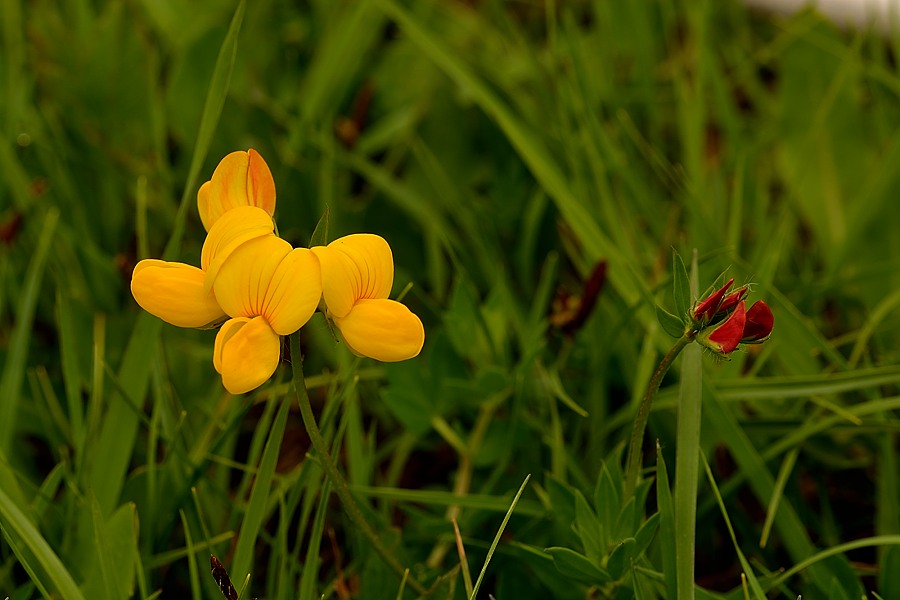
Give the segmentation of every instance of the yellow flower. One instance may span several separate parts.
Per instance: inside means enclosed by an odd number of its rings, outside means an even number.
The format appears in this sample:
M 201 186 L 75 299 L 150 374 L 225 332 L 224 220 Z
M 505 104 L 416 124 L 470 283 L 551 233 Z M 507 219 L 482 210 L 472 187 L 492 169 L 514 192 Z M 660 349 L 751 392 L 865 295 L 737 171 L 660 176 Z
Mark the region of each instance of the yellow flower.
M 208 231 L 221 216 L 233 208 L 241 206 L 254 206 L 262 209 L 271 217 L 275 214 L 276 196 L 274 180 L 265 161 L 255 150 L 233 152 L 225 156 L 217 166 L 210 181 L 205 182 L 198 191 L 198 209 L 204 228 Z
M 172 324 L 187 327 L 200 327 L 229 317 L 216 336 L 213 361 L 226 389 L 233 394 L 249 392 L 268 380 L 277 368 L 280 354 L 280 336 L 292 334 L 306 323 L 317 307 L 321 294 L 321 275 L 318 261 L 309 249 L 292 249 L 289 243 L 275 236 L 273 222 L 265 210 L 252 206 L 238 206 L 222 214 L 211 227 L 201 254 L 201 269 L 184 265 L 151 260 L 141 261 L 135 269 L 131 288 L 137 302 L 149 312 Z
M 322 273 L 322 288 L 328 317 L 332 319 L 348 346 L 354 353 L 386 362 L 402 361 L 418 355 L 424 343 L 424 330 L 421 320 L 403 304 L 388 299 L 393 283 L 393 261 L 390 246 L 383 238 L 372 234 L 356 234 L 337 239 L 327 246 L 313 247 L 312 251 L 319 260 Z

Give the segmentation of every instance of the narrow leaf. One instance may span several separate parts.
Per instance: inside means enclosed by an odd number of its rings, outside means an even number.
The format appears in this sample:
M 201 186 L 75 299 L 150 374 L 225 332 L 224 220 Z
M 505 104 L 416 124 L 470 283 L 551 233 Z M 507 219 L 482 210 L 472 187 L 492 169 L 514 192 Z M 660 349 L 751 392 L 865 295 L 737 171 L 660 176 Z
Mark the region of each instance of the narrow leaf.
M 55 590 L 63 600 L 84 600 L 84 597 L 71 575 L 42 535 L 23 512 L 12 501 L 0 488 L 0 528 L 9 541 L 21 562 L 24 557 L 17 551 L 20 544 L 24 545 L 34 558 L 43 571 L 44 575 L 39 583 L 48 590 Z
M 10 451 L 23 378 L 24 376 L 29 344 L 33 334 L 32 324 L 39 295 L 46 262 L 59 218 L 59 211 L 54 207 L 47 214 L 38 241 L 37 249 L 32 257 L 26 273 L 25 283 L 15 313 L 15 324 L 8 343 L 8 350 L 5 356 L 3 372 L 0 381 L 0 447 L 6 455 Z
M 591 561 L 585 556 L 565 547 L 550 547 L 543 551 L 550 554 L 558 571 L 563 575 L 587 585 L 601 585 L 612 580 L 611 575 Z

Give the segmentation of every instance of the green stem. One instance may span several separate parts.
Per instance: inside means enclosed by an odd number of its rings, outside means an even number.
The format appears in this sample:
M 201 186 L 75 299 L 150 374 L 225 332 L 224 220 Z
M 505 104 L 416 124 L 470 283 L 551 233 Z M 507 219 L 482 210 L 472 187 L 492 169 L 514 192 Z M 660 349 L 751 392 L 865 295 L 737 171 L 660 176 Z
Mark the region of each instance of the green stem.
M 627 457 L 626 467 L 625 490 L 623 497 L 623 505 L 631 499 L 636 488 L 641 462 L 641 448 L 646 427 L 649 417 L 652 402 L 658 391 L 662 381 L 678 354 L 693 340 L 693 334 L 686 334 L 677 340 L 675 344 L 664 357 L 653 374 L 641 402 L 633 427 Z
M 329 451 L 328 446 L 319 429 L 311 407 L 303 373 L 302 358 L 298 332 L 289 336 L 292 361 L 293 381 L 302 418 L 313 447 L 319 458 L 320 463 L 331 482 L 349 518 L 362 534 L 367 538 L 386 565 L 396 572 L 401 579 L 405 578 L 406 570 L 395 557 L 394 551 L 387 547 L 366 519 L 351 492 L 348 483 L 338 469 Z M 430 593 L 415 579 L 407 579 L 408 584 L 421 596 Z

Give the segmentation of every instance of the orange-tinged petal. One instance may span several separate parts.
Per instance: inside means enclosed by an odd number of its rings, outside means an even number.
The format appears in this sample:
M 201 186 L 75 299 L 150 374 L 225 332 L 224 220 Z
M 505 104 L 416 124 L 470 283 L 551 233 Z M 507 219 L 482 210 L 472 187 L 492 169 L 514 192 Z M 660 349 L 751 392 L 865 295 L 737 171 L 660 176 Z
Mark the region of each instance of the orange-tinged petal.
M 241 317 L 231 319 L 224 324 L 216 337 L 213 360 L 215 369 L 221 374 L 224 387 L 232 394 L 246 393 L 260 386 L 271 377 L 278 365 L 280 354 L 280 338 L 271 328 L 265 318 L 261 317 L 250 318 Z
M 393 261 L 390 247 L 384 239 L 374 234 L 354 234 L 334 240 L 326 247 L 313 248 L 314 252 L 321 262 L 324 298 L 330 315 L 340 318 L 347 315 L 357 300 L 364 299 L 385 299 L 389 297 L 393 281 Z
M 274 216 L 276 204 L 276 192 L 274 179 L 267 164 L 260 154 L 253 149 L 248 149 L 249 161 L 247 184 L 247 193 L 253 205 L 261 208 L 267 212 L 270 216 Z
M 231 209 L 221 217 L 210 230 L 204 243 L 201 254 L 201 266 L 206 273 L 205 287 L 208 291 L 212 288 L 219 271 L 223 264 L 236 249 L 246 242 L 257 238 L 274 235 L 274 223 L 269 215 L 261 208 L 245 206 Z
M 385 299 L 361 299 L 345 317 L 334 320 L 348 346 L 357 354 L 385 362 L 393 362 L 409 359 L 419 354 L 424 342 L 424 330 L 421 320 L 404 305 L 396 301 Z
M 227 316 L 216 300 L 214 294 L 204 291 L 204 271 L 187 264 L 153 260 L 141 260 L 134 269 L 131 285 L 132 294 L 139 305 L 147 311 L 169 323 L 181 327 L 204 328 L 221 321 Z
M 198 210 L 205 229 L 209 231 L 218 219 L 232 209 L 241 206 L 256 206 L 266 211 L 271 217 L 274 213 L 275 205 L 275 185 L 269 168 L 260 155 L 251 148 L 248 152 L 238 151 L 226 155 L 217 166 L 210 181 L 203 185 L 198 192 Z
M 232 317 L 252 317 L 265 314 L 266 299 L 274 276 L 282 261 L 292 251 L 289 243 L 273 235 L 268 235 L 247 241 L 231 253 L 220 269 L 214 285 L 216 296 L 223 310 Z
M 280 262 L 267 287 L 262 314 L 266 317 L 272 328 L 278 335 L 288 335 L 296 331 L 308 321 L 316 309 L 322 294 L 321 277 L 319 262 L 309 249 L 299 248 L 291 251 Z

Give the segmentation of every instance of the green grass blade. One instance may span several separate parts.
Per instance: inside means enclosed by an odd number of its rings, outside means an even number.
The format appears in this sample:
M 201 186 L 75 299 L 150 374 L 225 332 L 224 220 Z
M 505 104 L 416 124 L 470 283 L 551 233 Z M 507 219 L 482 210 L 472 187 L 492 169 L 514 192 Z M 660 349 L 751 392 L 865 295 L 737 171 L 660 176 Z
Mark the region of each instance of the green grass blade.
M 232 574 L 241 580 L 249 573 L 253 554 L 263 521 L 266 516 L 272 482 L 290 407 L 294 398 L 289 394 L 284 396 L 268 436 L 247 507 L 238 536 L 238 541 L 232 565 Z
M 776 512 L 786 484 L 797 458 L 799 454 L 799 449 L 795 448 L 788 452 L 784 459 L 775 483 L 775 489 L 770 499 L 768 506 L 759 544 L 762 549 L 766 546 Z
M 699 449 L 702 391 L 702 350 L 698 344 L 690 344 L 683 350 L 682 357 L 679 406 L 677 418 L 676 449 L 676 472 L 674 495 L 674 518 L 676 547 L 677 597 L 687 599 L 694 598 L 695 531 L 699 472 Z
M 139 316 L 126 348 L 119 372 L 119 380 L 129 384 L 130 400 L 118 398 L 111 403 L 97 438 L 94 450 L 94 462 L 88 478 L 96 493 L 99 502 L 106 515 L 114 508 L 120 494 L 137 433 L 138 419 L 128 404 L 139 406 L 146 392 L 153 364 L 152 359 L 162 321 L 142 311 Z M 170 260 L 177 252 L 183 232 L 188 200 L 195 192 L 198 175 L 206 155 L 227 94 L 237 48 L 238 37 L 246 3 L 242 0 L 237 8 L 219 53 L 207 97 L 185 188 L 165 253 Z
M 503 532 L 531 476 L 532 475 L 528 474 L 514 497 L 506 514 L 490 547 L 481 571 L 476 581 L 472 592 L 468 600 L 475 600 L 489 563 L 498 545 Z
M 185 549 L 188 562 L 191 593 L 193 600 L 202 600 L 201 588 L 196 554 L 200 549 L 194 545 L 189 523 L 183 510 L 179 511 L 185 538 Z
M 745 576 L 749 580 L 750 586 L 754 593 L 756 600 L 766 600 L 766 596 L 754 574 L 750 565 L 740 547 L 722 498 L 711 471 L 708 462 L 703 455 L 703 465 L 712 490 L 717 501 L 732 542 Z
M 113 573 L 115 569 L 113 562 L 113 556 L 103 515 L 95 494 L 90 493 L 92 527 L 93 531 L 93 545 L 97 558 L 101 577 L 102 587 L 108 600 L 112 600 L 118 597 L 114 586 Z
M 836 545 L 807 557 L 788 569 L 781 573 L 769 583 L 769 588 L 773 589 L 784 583 L 797 574 L 830 557 L 842 555 L 847 552 L 861 548 L 872 547 L 900 546 L 900 535 L 884 535 L 864 538 L 841 544 Z
M 38 241 L 37 248 L 29 264 L 22 294 L 17 307 L 14 326 L 0 381 L 0 450 L 7 455 L 10 451 L 18 406 L 28 353 L 29 342 L 33 334 L 33 323 L 42 280 L 50 247 L 53 240 L 60 213 L 54 208 L 47 212 Z
M 239 34 L 243 20 L 246 4 L 246 0 L 240 0 L 234 14 L 218 55 L 205 102 L 187 178 L 177 214 L 173 226 L 173 230 L 163 256 L 169 261 L 176 257 L 183 234 L 188 207 L 194 204 L 190 201 L 195 197 L 200 170 L 205 160 L 227 97 L 237 52 Z
M 675 540 L 674 511 L 674 505 L 667 471 L 661 448 L 657 441 L 656 447 L 657 469 L 657 503 L 660 516 L 659 535 L 660 549 L 662 560 L 662 571 L 668 598 L 676 598 L 677 589 L 676 576 L 676 562 L 677 548 Z
M 320 546 L 324 531 L 325 516 L 331 491 L 331 483 L 326 479 L 321 488 L 318 498 L 319 498 L 307 547 L 301 578 L 300 591 L 298 595 L 299 600 L 316 600 L 316 585 L 318 578 Z
M 86 600 L 71 575 L 54 552 L 46 540 L 28 518 L 0 488 L 0 528 L 10 540 L 12 548 L 18 548 L 18 543 L 13 543 L 13 539 L 22 544 L 31 553 L 43 572 L 43 577 L 38 576 L 36 572 L 32 572 L 32 579 L 48 590 L 55 591 L 62 600 Z M 24 556 L 18 556 L 21 561 Z

